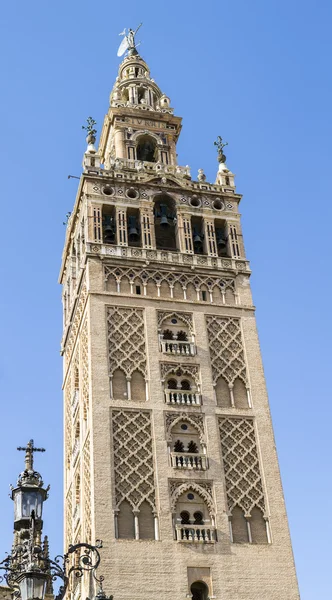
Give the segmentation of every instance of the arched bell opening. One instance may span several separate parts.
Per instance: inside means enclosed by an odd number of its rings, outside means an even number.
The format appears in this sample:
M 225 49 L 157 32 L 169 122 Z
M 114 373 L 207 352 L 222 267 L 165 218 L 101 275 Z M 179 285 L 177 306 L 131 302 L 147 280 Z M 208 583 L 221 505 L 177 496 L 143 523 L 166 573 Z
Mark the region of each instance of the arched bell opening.
M 129 208 L 127 211 L 127 222 L 128 246 L 141 247 L 142 244 L 141 239 L 141 235 L 140 218 L 139 209 Z
M 166 194 L 161 194 L 156 197 L 154 207 L 156 245 L 157 249 L 174 250 L 177 248 L 177 231 L 176 226 L 177 222 L 175 204 L 174 200 Z
M 106 244 L 116 244 L 116 229 L 115 210 L 115 206 L 103 205 L 102 216 L 103 238 L 103 242 Z
M 200 581 L 197 581 L 192 584 L 190 589 L 192 596 L 192 600 L 208 600 L 209 596 L 209 592 L 208 587 L 204 582 Z
M 193 247 L 195 254 L 205 254 L 204 243 L 204 225 L 202 217 L 192 217 L 191 222 L 192 229 Z
M 136 152 L 137 156 L 137 160 L 148 162 L 157 162 L 158 158 L 157 151 L 157 144 L 156 140 L 152 137 L 148 135 L 143 135 L 138 138 L 137 143 L 137 148 Z
M 228 240 L 226 228 L 226 222 L 217 218 L 215 221 L 215 231 L 217 247 L 218 256 L 230 256 L 228 249 Z

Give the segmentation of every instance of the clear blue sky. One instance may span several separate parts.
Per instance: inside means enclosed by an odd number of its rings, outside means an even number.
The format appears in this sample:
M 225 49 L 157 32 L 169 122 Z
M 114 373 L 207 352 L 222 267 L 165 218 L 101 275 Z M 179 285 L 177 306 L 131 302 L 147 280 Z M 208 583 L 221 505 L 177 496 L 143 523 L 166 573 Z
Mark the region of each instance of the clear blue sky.
M 61 292 L 57 279 L 65 230 L 62 223 L 76 196 L 77 180 L 67 180 L 67 174 L 80 175 L 85 142 L 81 126 L 90 114 L 101 125 L 119 63 L 116 53 L 120 31 L 143 20 L 141 51 L 161 89 L 170 96 L 177 115 L 183 116 L 183 129 L 178 147 L 180 165 L 190 164 L 194 177 L 201 166 L 213 182 L 217 166 L 213 142 L 218 134 L 228 141 L 227 164 L 237 175 L 237 190 L 244 195 L 242 207 L 246 251 L 253 270 L 252 282 L 262 349 L 302 600 L 331 598 L 331 511 L 330 442 L 331 400 L 330 311 L 331 289 L 330 271 L 331 175 L 331 32 L 332 4 L 328 1 L 288 0 L 214 0 L 203 3 L 192 1 L 96 2 L 77 0 L 55 2 L 14 0 L 2 3 L 0 28 L 1 118 L 1 363 L 1 457 L 0 508 L 1 520 L 0 557 L 12 547 L 12 504 L 7 495 L 9 482 L 14 483 L 24 458 L 14 449 L 32 437 L 48 451 L 37 458 L 37 465 L 52 488 L 46 509 L 45 532 L 49 533 L 53 555 L 62 550 L 62 409 L 60 344 L 61 330 Z

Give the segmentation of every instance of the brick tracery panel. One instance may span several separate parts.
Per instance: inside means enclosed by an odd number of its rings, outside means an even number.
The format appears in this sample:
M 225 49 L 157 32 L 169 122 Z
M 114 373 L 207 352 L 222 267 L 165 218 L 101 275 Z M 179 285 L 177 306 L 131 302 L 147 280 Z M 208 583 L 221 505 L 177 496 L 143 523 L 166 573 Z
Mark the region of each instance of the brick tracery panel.
M 113 444 L 115 480 L 115 497 L 116 507 L 119 507 L 123 500 L 128 500 L 133 510 L 138 509 L 145 500 L 150 504 L 151 508 L 155 511 L 155 488 L 152 445 L 151 420 L 150 412 L 131 410 L 114 410 L 112 414 Z
M 236 505 L 244 511 L 245 516 L 250 516 L 253 509 L 257 506 L 265 515 L 265 501 L 255 435 L 254 423 L 252 419 L 248 418 L 218 418 L 225 477 L 228 508 L 231 514 Z
M 236 378 L 241 379 L 247 387 L 247 375 L 240 324 L 240 320 L 236 318 L 217 316 L 206 316 L 206 319 L 213 378 L 214 384 L 221 375 L 226 380 L 228 384 L 233 384 Z
M 92 528 L 91 517 L 91 466 L 90 443 L 90 437 L 89 434 L 85 442 L 83 453 L 83 516 L 83 520 L 85 531 L 85 538 L 88 543 L 91 543 Z
M 81 367 L 80 380 L 81 398 L 83 410 L 83 417 L 86 421 L 89 407 L 89 361 L 88 338 L 88 323 L 86 318 L 82 326 L 80 337 L 80 359 Z
M 144 314 L 142 309 L 126 307 L 118 307 L 114 306 L 108 308 L 107 320 L 108 324 L 109 362 L 110 375 L 112 376 L 115 370 L 120 368 L 129 378 L 135 370 L 141 372 L 144 377 L 146 376 L 146 352 L 144 322 Z

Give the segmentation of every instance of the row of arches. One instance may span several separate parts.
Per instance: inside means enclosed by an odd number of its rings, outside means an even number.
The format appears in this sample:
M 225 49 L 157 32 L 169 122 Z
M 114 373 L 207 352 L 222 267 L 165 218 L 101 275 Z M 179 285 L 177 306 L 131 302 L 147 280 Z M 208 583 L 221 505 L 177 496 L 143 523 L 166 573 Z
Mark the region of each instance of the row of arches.
M 197 490 L 197 485 L 194 489 L 189 486 L 177 499 L 173 515 L 174 538 L 180 542 L 203 543 L 217 542 L 217 535 L 214 515 L 204 499 Z M 147 501 L 143 501 L 138 509 L 133 509 L 129 501 L 124 499 L 115 512 L 115 531 L 117 539 L 140 539 L 151 540 L 158 539 L 158 520 L 151 506 Z M 236 543 L 267 544 L 271 542 L 270 537 L 268 523 L 261 510 L 257 507 L 253 508 L 250 516 L 245 516 L 241 507 L 235 506 L 229 519 L 230 527 L 230 536 L 231 542 Z
M 138 208 L 133 207 L 122 209 L 120 220 L 114 204 L 104 204 L 102 208 L 102 232 L 98 221 L 98 235 L 95 235 L 95 241 L 100 241 L 100 236 L 105 244 L 151 248 L 168 251 L 180 251 L 186 254 L 204 255 L 226 257 L 231 257 L 232 253 L 227 221 L 217 218 L 207 220 L 202 216 L 188 214 L 184 217 L 177 213 L 176 200 L 167 194 L 161 193 L 154 198 L 153 211 L 149 216 Z M 138 191 L 131 187 L 125 194 L 132 199 L 138 199 Z M 191 202 L 191 207 L 200 207 L 202 201 L 197 197 L 192 197 Z M 213 208 L 217 211 L 224 207 L 220 200 L 214 200 Z M 104 186 L 104 195 L 113 195 L 114 189 Z M 150 239 L 145 238 L 146 228 L 150 234 Z
M 121 367 L 114 370 L 111 379 L 111 394 L 113 399 L 120 400 L 129 399 L 139 402 L 145 402 L 147 399 L 147 383 L 141 371 L 135 370 L 129 378 Z M 221 375 L 217 380 L 215 387 L 216 404 L 223 408 L 228 408 L 247 409 L 251 407 L 248 389 L 244 383 L 239 377 L 235 379 L 231 387 Z M 170 392 L 177 394 L 184 392 L 196 394 L 202 392 L 193 377 L 188 374 L 184 375 L 170 372 L 165 378 L 163 383 L 166 403 L 170 397 Z M 130 380 L 131 397 L 128 396 L 128 380 Z M 75 438 L 80 436 L 78 430 L 78 434 Z
M 106 281 L 106 291 L 126 295 L 135 295 L 150 296 L 156 298 L 171 298 L 175 300 L 186 300 L 190 302 L 203 302 L 234 305 L 238 302 L 233 286 L 226 287 L 223 284 L 211 286 L 200 282 L 197 286 L 193 283 L 187 282 L 183 284 L 179 281 L 165 280 L 158 279 L 155 277 L 145 277 L 136 273 L 129 272 L 117 277 L 115 273 L 109 274 Z

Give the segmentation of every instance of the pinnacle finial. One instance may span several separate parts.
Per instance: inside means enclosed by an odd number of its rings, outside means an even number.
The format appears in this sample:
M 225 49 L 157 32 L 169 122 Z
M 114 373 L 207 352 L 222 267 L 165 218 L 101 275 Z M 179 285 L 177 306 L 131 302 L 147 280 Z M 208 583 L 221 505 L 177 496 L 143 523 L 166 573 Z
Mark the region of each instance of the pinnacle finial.
M 96 122 L 90 115 L 86 120 L 87 124 L 86 125 L 82 125 L 82 129 L 86 131 L 88 135 L 94 135 L 98 132 L 97 131 L 95 128 Z
M 25 470 L 28 471 L 33 471 L 33 453 L 36 452 L 45 452 L 45 448 L 36 448 L 34 445 L 34 441 L 32 438 L 25 447 L 18 447 L 17 450 L 20 451 L 24 451 L 26 452 L 25 457 Z
M 226 159 L 226 155 L 223 152 L 223 148 L 228 145 L 228 142 L 223 143 L 223 138 L 220 136 L 218 136 L 216 142 L 215 140 L 214 144 L 217 148 L 218 152 L 218 161 L 221 163 L 225 163 Z

